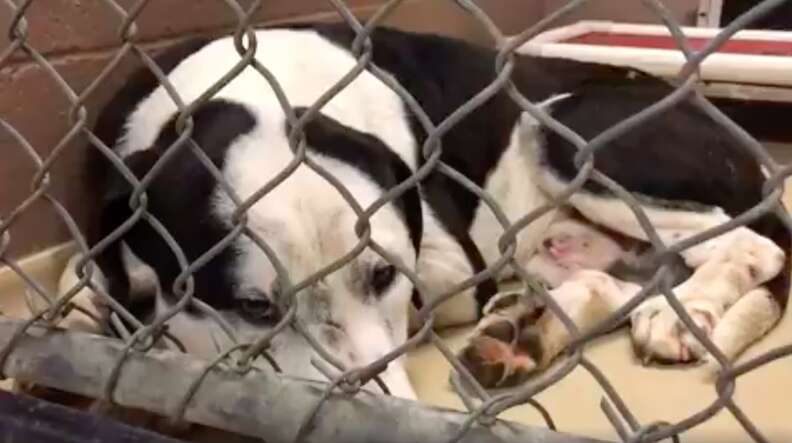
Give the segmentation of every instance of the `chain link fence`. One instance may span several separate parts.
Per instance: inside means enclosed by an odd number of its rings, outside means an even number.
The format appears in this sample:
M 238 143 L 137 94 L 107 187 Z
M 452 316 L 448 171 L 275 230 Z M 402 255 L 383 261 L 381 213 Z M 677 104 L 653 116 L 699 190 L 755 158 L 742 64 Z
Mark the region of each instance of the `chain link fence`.
M 640 422 L 608 380 L 608 376 L 587 358 L 583 349 L 596 334 L 624 321 L 631 308 L 653 291 L 663 293 L 683 321 L 712 354 L 720 353 L 684 310 L 669 288 L 659 283 L 670 264 L 662 264 L 648 286 L 597 330 L 582 334 L 542 289 L 539 294 L 569 328 L 574 340 L 560 362 L 537 379 L 505 394 L 491 394 L 479 385 L 433 328 L 432 310 L 443 301 L 508 267 L 527 283 L 531 280 L 513 257 L 517 233 L 534 220 L 559 206 L 587 180 L 595 180 L 615 193 L 631 208 L 659 254 L 664 257 L 746 224 L 773 210 L 789 229 L 792 221 L 780 203 L 784 180 L 792 170 L 774 161 L 760 143 L 729 119 L 696 90 L 698 65 L 735 34 L 785 1 L 764 0 L 725 28 L 700 51 L 691 51 L 678 24 L 660 0 L 642 0 L 667 26 L 687 60 L 677 79 L 675 92 L 591 140 L 584 140 L 524 97 L 510 80 L 516 49 L 587 1 L 573 0 L 518 35 L 505 36 L 474 0 L 457 0 L 453 2 L 483 26 L 498 49 L 497 74 L 492 83 L 441 122 L 432 122 L 413 97 L 389 75 L 371 63 L 373 47 L 368 36 L 403 0 L 389 0 L 364 23 L 357 20 L 342 0 L 328 1 L 356 35 L 352 48 L 358 62 L 354 69 L 298 117 L 276 79 L 257 58 L 256 36 L 250 17 L 267 3 L 253 0 L 244 7 L 234 0 L 223 0 L 238 20 L 234 37 L 239 63 L 194 102 L 184 104 L 153 59 L 138 41 L 136 19 L 151 1 L 141 0 L 126 8 L 114 0 L 101 1 L 116 14 L 120 44 L 112 60 L 86 89 L 76 92 L 39 51 L 29 43 L 25 12 L 35 0 L 3 0 L 2 6 L 13 17 L 7 30 L 11 43 L 0 55 L 0 68 L 15 54 L 24 54 L 37 64 L 68 99 L 71 126 L 47 157 L 42 157 L 20 132 L 0 117 L 0 126 L 36 167 L 28 198 L 0 219 L 0 261 L 26 282 L 31 295 L 48 305 L 23 322 L 0 317 L 0 369 L 8 376 L 100 399 L 102 404 L 142 408 L 170 417 L 173 422 L 194 422 L 275 441 L 589 441 L 584 438 L 555 433 L 552 418 L 533 398 L 580 366 L 590 373 L 603 389 L 602 410 L 624 442 L 651 442 L 674 438 L 726 409 L 736 418 L 754 442 L 768 441 L 732 397 L 738 377 L 792 353 L 792 343 L 735 366 L 719 358 L 724 368 L 714 386 L 718 398 L 706 408 L 677 423 Z M 191 262 L 171 235 L 147 209 L 147 187 L 161 168 L 156 166 L 139 181 L 89 128 L 86 99 L 105 83 L 124 57 L 137 57 L 165 86 L 179 110 L 176 128 L 181 137 L 163 154 L 163 161 L 183 146 L 199 152 L 191 138 L 193 112 L 244 70 L 252 67 L 273 87 L 290 124 L 290 142 L 295 154 L 292 164 L 275 179 L 246 200 L 236 199 L 235 227 L 221 243 Z M 418 314 L 423 324 L 406 342 L 369 366 L 345 368 L 296 319 L 299 292 L 350 261 L 365 248 L 372 248 L 423 290 L 422 280 L 371 239 L 369 220 L 383 205 L 419 184 L 431 172 L 436 170 L 475 194 L 492 210 L 504 229 L 500 242 L 501 260 L 423 306 Z M 596 150 L 665 110 L 688 98 L 732 135 L 769 171 L 763 202 L 725 224 L 672 246 L 663 244 L 633 195 L 592 168 Z M 503 89 L 525 111 L 579 148 L 580 172 L 567 189 L 552 202 L 516 220 L 509 220 L 489 194 L 440 160 L 442 134 Z M 428 135 L 422 149 L 424 162 L 412 175 L 368 207 L 361 207 L 339 181 L 306 155 L 303 128 L 330 99 L 366 69 L 399 95 Z M 184 355 L 151 349 L 160 337 L 178 349 L 178 341 L 167 333 L 166 322 L 190 303 L 212 318 L 220 318 L 213 309 L 193 299 L 193 273 L 241 236 L 249 237 L 277 264 L 284 297 L 292 302 L 279 324 L 253 343 L 236 343 L 207 365 Z M 291 281 L 266 243 L 247 227 L 246 210 L 288 177 L 298 165 L 307 165 L 335 187 L 357 214 L 358 245 L 345 256 L 303 281 Z M 158 232 L 179 260 L 181 272 L 174 286 L 180 301 L 150 324 L 143 324 L 90 279 L 95 271 L 94 258 L 137 223 L 146 223 Z M 89 248 L 74 219 L 52 193 L 50 168 L 74 140 L 82 138 L 104 154 L 133 185 L 132 217 L 107 238 Z M 79 284 L 65 294 L 50 294 L 7 253 L 16 220 L 34 203 L 43 201 L 51 206 L 68 229 L 81 254 Z M 453 367 L 452 383 L 468 411 L 457 413 L 362 391 L 361 386 L 374 379 L 386 393 L 388 388 L 377 377 L 389 363 L 424 341 L 436 346 Z M 278 363 L 266 354 L 270 341 L 287 326 L 299 331 L 326 361 L 314 363 L 329 378 L 326 384 L 257 373 L 250 361 L 263 355 L 277 371 Z M 45 332 L 43 328 L 56 325 L 74 305 L 69 301 L 86 286 L 105 300 L 116 317 L 134 326 L 123 341 L 90 339 L 81 333 Z M 546 419 L 548 430 L 523 427 L 496 419 L 503 411 L 522 404 L 534 405 Z M 208 159 L 201 160 L 216 178 L 222 175 Z M 157 384 L 141 383 L 144 379 L 157 380 Z

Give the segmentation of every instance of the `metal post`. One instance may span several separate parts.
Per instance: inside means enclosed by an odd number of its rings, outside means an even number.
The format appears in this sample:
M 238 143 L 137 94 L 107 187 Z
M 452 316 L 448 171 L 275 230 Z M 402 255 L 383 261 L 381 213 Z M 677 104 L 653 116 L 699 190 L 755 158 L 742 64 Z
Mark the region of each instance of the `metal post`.
M 325 384 L 295 379 L 271 373 L 254 372 L 244 375 L 232 371 L 210 370 L 190 401 L 183 416 L 188 421 L 266 439 L 268 443 L 293 442 L 305 417 L 327 389 Z M 363 443 L 444 442 L 460 429 L 466 414 L 392 397 L 361 392 L 354 397 L 332 394 L 323 405 L 311 431 L 306 434 L 305 442 L 359 442 Z M 101 396 L 103 384 L 122 352 L 123 343 L 114 339 L 83 333 L 33 326 L 15 345 L 3 370 L 7 376 L 91 397 Z M 152 350 L 145 353 L 132 353 L 124 365 L 112 399 L 120 406 L 138 408 L 165 415 L 171 415 L 196 378 L 200 376 L 207 364 L 188 355 L 162 350 Z M 468 442 L 575 443 L 596 443 L 592 440 L 498 420 L 492 427 L 473 427 L 461 441 Z M 0 348 L 5 347 L 23 322 L 0 316 Z

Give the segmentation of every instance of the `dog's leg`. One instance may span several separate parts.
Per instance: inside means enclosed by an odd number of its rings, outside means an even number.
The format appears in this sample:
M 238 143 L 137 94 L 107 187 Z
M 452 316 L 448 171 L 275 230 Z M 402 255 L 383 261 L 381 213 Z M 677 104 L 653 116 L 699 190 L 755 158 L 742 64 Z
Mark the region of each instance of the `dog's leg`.
M 786 258 L 784 252 L 771 240 L 746 227 L 741 227 L 680 252 L 683 259 L 694 271 L 692 277 L 675 288 L 674 293 L 697 325 L 707 334 L 711 334 L 726 311 L 744 295 L 778 275 Z M 652 360 L 671 363 L 692 361 L 698 358 L 684 339 L 687 328 L 663 297 L 648 300 L 632 313 L 632 335 L 636 351 L 645 361 Z M 731 218 L 718 208 L 692 210 L 644 206 L 644 211 L 660 238 L 667 244 L 678 242 L 724 223 Z M 583 192 L 571 196 L 570 203 L 586 218 L 628 236 L 644 240 L 648 237 L 626 204 L 615 198 L 598 196 Z M 549 183 L 552 189 L 558 183 Z
M 696 268 L 692 277 L 674 289 L 674 293 L 693 320 L 708 336 L 717 329 L 725 314 L 749 292 L 758 288 L 779 273 L 785 260 L 783 252 L 773 242 L 745 228 L 740 228 L 732 232 L 712 240 L 710 245 L 703 245 L 711 249 L 712 255 Z M 633 340 L 637 351 L 647 360 L 654 360 L 672 363 L 698 360 L 701 356 L 702 348 L 664 298 L 656 298 L 646 302 L 632 313 Z M 737 354 L 728 356 L 734 358 Z
M 110 309 L 105 300 L 86 286 L 79 291 L 70 301 L 79 309 L 74 309 L 60 322 L 61 327 L 95 333 L 103 333 L 102 323 L 109 321 Z M 151 297 L 156 297 L 159 291 L 159 282 L 154 270 L 139 259 L 123 242 L 119 249 L 121 269 L 128 284 L 123 287 L 129 290 L 128 294 L 109 294 L 113 296 L 123 296 L 123 300 L 134 302 Z M 76 265 L 80 258 L 79 253 L 70 258 L 59 280 L 58 294 L 62 296 L 76 286 L 80 280 L 77 274 Z M 95 265 L 92 277 L 92 285 L 100 287 L 109 292 L 112 286 L 100 268 Z
M 446 293 L 457 284 L 472 276 L 474 272 L 473 267 L 463 249 L 454 237 L 447 232 L 434 217 L 428 216 L 425 220 L 424 233 L 421 245 L 421 250 L 416 267 L 420 279 L 429 290 L 429 294 L 423 294 L 427 302 L 431 302 L 433 298 Z M 433 312 L 435 317 L 434 326 L 438 328 L 468 324 L 475 322 L 479 317 L 480 309 L 475 296 L 476 288 L 472 287 L 454 295 L 450 298 L 437 306 Z M 419 327 L 412 314 L 410 329 L 414 331 Z M 425 210 L 429 213 L 429 208 L 425 206 Z
M 122 262 L 129 281 L 129 297 L 132 302 L 142 299 L 153 297 L 159 292 L 159 281 L 155 271 L 134 254 L 134 252 L 123 242 L 120 247 Z
M 732 361 L 749 346 L 769 332 L 780 320 L 781 312 L 779 305 L 775 302 L 771 293 L 766 288 L 759 288 L 748 292 L 726 311 L 720 321 L 712 332 L 711 339 L 726 358 Z M 711 376 L 716 375 L 720 367 L 718 363 L 700 344 L 694 337 L 685 337 L 688 344 L 704 360 L 706 375 Z
M 516 293 L 506 293 L 493 298 L 485 308 L 484 316 L 473 332 L 466 347 L 460 352 L 460 359 L 482 385 L 487 388 L 506 387 L 520 383 L 533 373 L 547 367 L 570 343 L 571 335 L 565 325 L 551 309 L 545 308 L 536 296 L 526 297 Z M 550 291 L 552 297 L 577 326 L 580 331 L 586 331 L 598 325 L 639 291 L 638 285 L 619 281 L 602 272 L 586 270 L 574 274 L 557 288 Z
M 63 328 L 98 334 L 103 333 L 103 323 L 107 321 L 109 313 L 108 308 L 98 295 L 93 292 L 87 285 L 71 298 L 71 303 L 80 309 L 73 309 L 63 318 L 59 324 Z M 76 265 L 80 258 L 80 254 L 76 254 L 69 259 L 59 280 L 58 289 L 58 295 L 62 296 L 76 286 L 80 280 L 77 274 Z M 107 287 L 105 279 L 98 267 L 94 267 L 94 273 L 92 277 L 92 284 Z

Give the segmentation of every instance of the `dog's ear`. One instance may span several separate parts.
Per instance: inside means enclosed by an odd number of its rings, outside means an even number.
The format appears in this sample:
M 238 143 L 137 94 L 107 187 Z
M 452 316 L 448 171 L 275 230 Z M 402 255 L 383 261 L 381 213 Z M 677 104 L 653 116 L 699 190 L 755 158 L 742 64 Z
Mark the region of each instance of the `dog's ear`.
M 353 166 L 364 166 L 367 172 L 371 172 L 369 162 L 374 160 L 377 165 L 385 166 L 381 161 L 388 153 L 392 153 L 389 147 L 378 138 L 372 135 L 346 125 L 323 113 L 318 113 L 306 123 L 303 129 L 306 136 L 306 141 L 313 150 L 346 162 L 353 162 Z M 308 108 L 296 107 L 295 112 L 297 118 L 303 117 Z M 291 129 L 287 124 L 287 132 Z
M 379 138 L 346 125 L 326 115 L 319 113 L 303 127 L 308 147 L 311 151 L 345 163 L 358 170 L 380 186 L 383 190 L 387 191 L 409 179 L 412 174 L 410 167 L 395 151 Z M 417 185 L 405 191 L 393 202 L 403 215 L 416 253 L 418 253 L 423 230 L 422 212 Z M 304 114 L 307 108 L 294 108 L 298 118 Z M 287 122 L 286 131 L 290 132 L 290 127 Z
M 409 175 L 409 170 L 405 173 L 403 178 L 399 177 L 400 166 L 406 167 L 396 154 L 381 140 L 376 136 L 356 130 L 326 115 L 319 113 L 307 122 L 303 128 L 307 144 L 310 151 L 342 162 L 358 170 L 386 190 L 396 185 L 402 179 Z M 304 114 L 305 108 L 295 108 L 298 118 Z
M 117 169 L 114 165 L 108 167 L 110 172 L 107 178 L 104 194 L 104 203 L 109 203 L 118 201 L 127 197 L 133 192 L 133 188 L 123 173 Z M 141 179 L 152 167 L 159 158 L 159 153 L 154 149 L 145 149 L 131 154 L 122 161 L 124 165 L 137 179 Z

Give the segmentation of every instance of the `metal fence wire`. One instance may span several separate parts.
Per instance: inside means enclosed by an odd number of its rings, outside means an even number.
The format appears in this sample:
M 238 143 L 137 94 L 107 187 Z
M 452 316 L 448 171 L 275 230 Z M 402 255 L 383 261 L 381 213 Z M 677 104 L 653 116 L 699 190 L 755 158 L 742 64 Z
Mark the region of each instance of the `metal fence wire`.
M 10 12 L 9 45 L 0 55 L 0 68 L 21 53 L 37 64 L 68 99 L 70 127 L 47 157 L 41 156 L 20 132 L 0 117 L 2 129 L 36 166 L 28 198 L 0 220 L 0 261 L 24 279 L 31 294 L 48 305 L 23 322 L 0 317 L 0 367 L 5 375 L 101 399 L 103 403 L 142 408 L 170 417 L 174 422 L 196 422 L 273 441 L 589 441 L 578 437 L 511 424 L 497 419 L 499 414 L 517 405 L 530 404 L 540 410 L 552 430 L 552 417 L 533 398 L 580 366 L 590 373 L 606 394 L 600 406 L 624 442 L 651 442 L 674 438 L 727 409 L 755 442 L 768 441 L 733 398 L 737 378 L 759 367 L 792 354 L 792 343 L 737 365 L 726 363 L 714 387 L 718 397 L 706 408 L 676 423 L 639 421 L 602 371 L 586 357 L 584 349 L 594 335 L 570 328 L 574 343 L 557 364 L 535 381 L 503 394 L 489 394 L 469 373 L 432 327 L 431 304 L 424 307 L 423 325 L 407 342 L 366 367 L 344 368 L 305 329 L 295 316 L 299 292 L 350 261 L 367 246 L 388 259 L 388 254 L 370 238 L 369 218 L 382 206 L 418 184 L 430 171 L 438 171 L 477 195 L 501 219 L 504 231 L 499 243 L 503 259 L 454 288 L 462 291 L 509 265 L 527 283 L 528 276 L 512 256 L 519 230 L 562 203 L 588 179 L 597 181 L 620 197 L 631 209 L 661 256 L 669 251 L 631 194 L 593 169 L 595 150 L 688 98 L 724 128 L 769 171 L 763 201 L 741 216 L 674 247 L 677 252 L 747 223 L 773 210 L 790 229 L 792 221 L 780 203 L 783 184 L 792 169 L 773 160 L 758 141 L 742 130 L 697 91 L 699 65 L 735 34 L 785 1 L 765 0 L 731 23 L 698 52 L 689 47 L 678 23 L 660 0 L 642 0 L 667 26 L 687 60 L 675 83 L 675 92 L 591 140 L 585 141 L 521 95 L 510 79 L 515 51 L 527 41 L 588 1 L 573 0 L 518 35 L 506 37 L 474 0 L 452 1 L 487 31 L 498 50 L 497 75 L 493 82 L 442 122 L 432 122 L 410 94 L 383 71 L 372 64 L 370 33 L 404 1 L 389 0 L 364 23 L 358 21 L 342 0 L 328 1 L 357 36 L 352 47 L 358 61 L 354 69 L 298 118 L 274 76 L 255 57 L 257 49 L 252 17 L 267 2 L 251 1 L 244 7 L 234 0 L 222 0 L 237 19 L 234 41 L 239 63 L 193 103 L 184 103 L 139 40 L 136 19 L 152 0 L 140 0 L 127 9 L 115 0 L 101 0 L 117 16 L 120 44 L 111 61 L 84 91 L 75 91 L 42 53 L 30 44 L 25 13 L 35 0 L 3 0 L 4 14 Z M 147 188 L 157 170 L 139 181 L 87 126 L 89 113 L 85 100 L 106 83 L 123 59 L 136 56 L 166 88 L 179 109 L 177 128 L 180 137 L 166 152 L 173 152 L 183 145 L 198 152 L 191 138 L 193 112 L 246 68 L 252 67 L 268 82 L 279 97 L 291 127 L 290 141 L 296 154 L 292 165 L 246 201 L 236 200 L 235 229 L 219 244 L 191 263 L 175 240 L 147 209 Z M 292 301 L 280 324 L 253 343 L 236 343 L 208 364 L 177 354 L 152 349 L 153 342 L 168 335 L 164 326 L 168 319 L 192 302 L 193 272 L 225 249 L 236 237 L 247 236 L 268 254 L 272 251 L 246 224 L 246 210 L 285 179 L 300 163 L 312 168 L 336 188 L 358 215 L 358 245 L 353 251 L 300 283 L 281 275 L 284 298 Z M 441 136 L 500 90 L 506 90 L 517 105 L 579 148 L 580 174 L 555 201 L 510 222 L 487 192 L 440 161 Z M 366 69 L 400 96 L 428 134 L 422 150 L 425 161 L 415 173 L 368 207 L 361 207 L 332 175 L 305 155 L 303 128 L 333 96 L 347 86 Z M 95 256 L 138 223 L 146 223 L 156 230 L 178 259 L 181 272 L 174 287 L 180 300 L 169 312 L 144 325 L 92 281 Z M 89 249 L 74 219 L 52 193 L 51 167 L 74 140 L 82 138 L 105 154 L 134 187 L 131 218 L 107 238 Z M 15 222 L 34 203 L 43 201 L 50 205 L 71 234 L 82 255 L 79 284 L 66 294 L 51 295 L 7 253 Z M 456 413 L 362 391 L 361 386 L 377 378 L 387 365 L 420 342 L 429 342 L 438 348 L 453 367 L 455 386 L 468 412 Z M 266 352 L 272 338 L 288 326 L 300 332 L 326 361 L 314 363 L 327 375 L 329 383 L 317 383 L 255 373 L 251 361 L 261 355 L 278 365 Z M 56 325 L 73 306 L 70 300 L 86 286 L 105 299 L 116 316 L 135 326 L 124 340 L 88 340 L 76 332 L 43 333 L 45 327 Z M 658 284 L 668 265 L 662 264 L 648 286 L 637 297 L 655 289 L 663 293 L 683 321 L 709 349 L 717 349 L 684 310 L 672 292 Z M 420 290 L 422 283 L 417 274 L 392 261 Z M 539 293 L 560 318 L 567 318 L 543 290 Z M 627 313 L 620 312 L 598 331 L 622 321 Z M 212 308 L 198 303 L 197 308 L 214 318 L 220 317 Z M 220 174 L 209 161 L 202 162 L 218 178 Z M 169 386 L 163 394 L 156 386 Z

